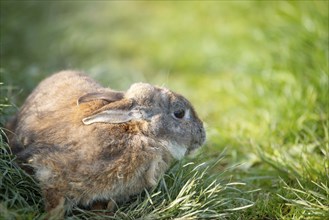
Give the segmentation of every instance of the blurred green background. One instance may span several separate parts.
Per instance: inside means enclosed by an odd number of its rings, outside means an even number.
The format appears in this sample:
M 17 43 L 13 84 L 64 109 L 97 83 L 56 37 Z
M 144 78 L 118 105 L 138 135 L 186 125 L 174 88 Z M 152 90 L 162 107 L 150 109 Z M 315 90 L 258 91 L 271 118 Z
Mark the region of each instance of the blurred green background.
M 288 141 L 305 125 L 328 117 L 328 64 L 328 1 L 299 1 L 295 2 L 279 1 L 204 1 L 183 2 L 107 1 L 23 1 L 1 1 L 1 81 L 10 89 L 6 91 L 2 90 L 2 94 L 9 96 L 18 106 L 41 79 L 57 71 L 65 69 L 75 69 L 84 71 L 106 86 L 126 90 L 132 82 L 143 81 L 166 86 L 187 96 L 192 102 L 208 127 L 209 145 L 217 150 L 224 148 L 226 144 L 239 145 L 239 151 L 249 153 L 250 149 L 241 149 L 241 145 L 253 140 L 258 143 L 282 136 L 282 142 Z
M 220 1 L 167 2 L 123 1 L 42 1 L 1 1 L 1 81 L 18 91 L 11 91 L 9 95 L 18 106 L 40 80 L 54 72 L 66 69 L 75 69 L 84 71 L 104 85 L 117 89 L 127 89 L 132 82 L 143 81 L 166 86 L 187 96 L 196 107 L 198 112 L 208 125 L 210 130 L 210 141 L 254 138 L 267 140 L 273 132 L 279 132 L 281 123 L 285 126 L 298 126 L 309 120 L 314 120 L 327 112 L 323 109 L 328 103 L 326 91 L 328 87 L 328 1 L 303 1 L 299 2 L 273 1 L 234 1 L 230 2 Z M 303 117 L 308 112 L 312 112 L 311 118 Z M 292 123 L 284 123 L 287 119 Z
M 327 176 L 329 155 L 328 138 L 328 1 L 62 1 L 1 1 L 1 77 L 2 85 L 1 96 L 10 98 L 13 103 L 20 107 L 24 99 L 40 80 L 54 72 L 66 69 L 82 70 L 106 86 L 116 89 L 125 90 L 134 82 L 143 81 L 165 86 L 186 96 L 195 106 L 197 111 L 206 124 L 208 139 L 205 150 L 209 156 L 216 156 L 226 148 L 226 164 L 239 164 L 233 178 L 244 178 L 261 187 L 266 187 L 270 183 L 251 177 L 266 175 L 279 176 L 280 166 L 285 166 L 309 181 L 315 181 L 322 175 Z M 276 162 L 267 164 L 262 159 L 263 155 Z M 305 164 L 313 168 L 317 172 L 307 172 Z M 272 183 L 272 187 L 281 180 L 277 178 Z

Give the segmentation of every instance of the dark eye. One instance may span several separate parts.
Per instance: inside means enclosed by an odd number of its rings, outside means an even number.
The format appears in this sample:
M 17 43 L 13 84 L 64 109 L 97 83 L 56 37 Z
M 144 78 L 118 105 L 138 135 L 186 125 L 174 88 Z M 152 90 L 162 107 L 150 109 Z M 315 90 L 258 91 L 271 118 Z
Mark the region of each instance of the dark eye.
M 185 110 L 184 109 L 180 109 L 178 110 L 177 110 L 174 112 L 174 116 L 178 119 L 182 119 L 185 115 Z

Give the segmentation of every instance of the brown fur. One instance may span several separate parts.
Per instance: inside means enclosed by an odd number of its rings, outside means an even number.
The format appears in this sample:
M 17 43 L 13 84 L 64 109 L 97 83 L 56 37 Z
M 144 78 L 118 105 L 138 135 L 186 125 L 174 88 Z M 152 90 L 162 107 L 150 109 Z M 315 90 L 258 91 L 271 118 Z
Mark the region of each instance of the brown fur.
M 146 84 L 135 84 L 125 93 L 116 92 L 102 87 L 88 77 L 73 71 L 64 71 L 53 75 L 41 82 L 28 98 L 9 127 L 16 134 L 10 136 L 10 144 L 17 155 L 21 164 L 27 163 L 35 170 L 35 174 L 41 185 L 46 203 L 46 209 L 51 215 L 55 212 L 63 213 L 65 200 L 67 205 L 78 204 L 85 206 L 91 206 L 103 201 L 122 201 L 146 188 L 154 186 L 166 170 L 175 155 L 179 157 L 185 153 L 198 147 L 204 142 L 205 134 L 203 126 L 189 102 L 182 97 L 166 89 L 156 87 Z M 96 122 L 86 125 L 81 120 L 87 117 L 100 114 L 105 114 L 106 120 L 110 120 L 107 115 L 107 111 L 113 111 L 123 114 L 122 118 L 128 119 L 122 123 Z M 172 118 L 171 102 L 189 109 L 191 113 L 190 118 L 180 120 Z M 177 153 L 175 147 L 181 148 Z M 80 97 L 83 102 L 77 103 Z

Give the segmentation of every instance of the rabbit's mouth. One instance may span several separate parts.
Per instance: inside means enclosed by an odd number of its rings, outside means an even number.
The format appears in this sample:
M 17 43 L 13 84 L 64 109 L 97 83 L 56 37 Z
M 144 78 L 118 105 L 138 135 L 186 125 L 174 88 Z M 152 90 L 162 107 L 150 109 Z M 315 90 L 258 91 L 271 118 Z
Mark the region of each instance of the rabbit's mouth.
M 203 139 L 199 142 L 196 142 L 191 145 L 187 150 L 186 155 L 194 154 L 205 142 L 205 138 Z
M 201 128 L 199 134 L 200 132 L 199 137 L 194 139 L 191 144 L 187 145 L 182 144 L 178 144 L 178 143 L 174 141 L 162 140 L 161 143 L 164 148 L 169 151 L 169 152 L 172 156 L 174 158 L 177 160 L 179 160 L 183 158 L 184 156 L 188 155 L 193 154 L 204 144 L 206 140 L 206 136 L 205 132 L 203 128 Z

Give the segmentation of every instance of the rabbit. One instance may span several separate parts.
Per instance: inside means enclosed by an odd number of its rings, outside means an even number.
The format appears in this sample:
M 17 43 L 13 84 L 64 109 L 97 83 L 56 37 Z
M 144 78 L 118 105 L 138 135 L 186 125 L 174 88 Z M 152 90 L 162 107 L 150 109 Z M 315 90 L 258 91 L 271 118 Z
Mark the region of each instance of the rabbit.
M 109 203 L 107 208 L 111 209 L 119 202 L 125 201 L 131 196 L 155 186 L 173 161 L 181 159 L 204 144 L 206 135 L 203 123 L 188 100 L 182 96 L 165 88 L 155 86 L 145 83 L 133 83 L 126 92 L 116 91 L 103 87 L 92 79 L 80 72 L 67 70 L 56 73 L 43 80 L 28 97 L 11 123 L 8 127 L 13 133 L 9 138 L 9 142 L 20 165 L 28 171 L 29 166 L 40 184 L 45 202 L 46 212 L 51 216 L 62 216 L 75 205 L 89 207 L 102 202 Z

